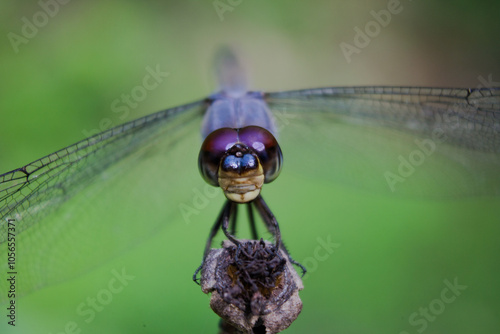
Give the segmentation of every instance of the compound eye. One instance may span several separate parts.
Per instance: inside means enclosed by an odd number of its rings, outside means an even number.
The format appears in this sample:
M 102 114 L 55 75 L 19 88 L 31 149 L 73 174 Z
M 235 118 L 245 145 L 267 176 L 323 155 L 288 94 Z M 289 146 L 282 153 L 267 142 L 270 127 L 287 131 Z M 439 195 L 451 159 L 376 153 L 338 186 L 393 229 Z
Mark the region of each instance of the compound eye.
M 209 134 L 205 139 L 201 147 L 199 155 L 198 164 L 200 172 L 206 182 L 214 186 L 219 186 L 218 179 L 218 172 L 220 163 L 222 158 L 228 150 L 238 142 L 238 134 L 237 130 L 229 128 L 221 128 Z
M 268 130 L 257 126 L 249 126 L 239 130 L 239 141 L 254 151 L 257 155 L 263 167 L 265 178 L 265 183 L 271 182 L 278 177 L 281 170 L 283 159 L 282 153 L 280 147 L 275 138 Z

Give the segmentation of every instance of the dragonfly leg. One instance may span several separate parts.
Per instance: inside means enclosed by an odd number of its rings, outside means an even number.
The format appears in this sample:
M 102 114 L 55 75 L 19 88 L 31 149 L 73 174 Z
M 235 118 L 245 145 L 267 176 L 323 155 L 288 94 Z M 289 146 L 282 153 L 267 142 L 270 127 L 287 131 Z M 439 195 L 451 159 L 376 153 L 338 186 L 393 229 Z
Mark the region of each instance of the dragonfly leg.
M 231 235 L 235 235 L 236 233 L 237 217 L 238 205 L 237 205 L 235 206 L 234 207 L 234 211 L 235 212 L 231 213 L 231 221 L 230 225 L 229 232 Z
M 278 223 L 275 217 L 265 202 L 261 195 L 260 195 L 252 202 L 261 216 L 267 228 L 271 234 L 275 237 L 276 243 L 276 247 L 282 249 L 288 257 L 290 262 L 296 265 L 301 268 L 303 277 L 307 271 L 305 267 L 301 264 L 293 259 L 284 245 L 281 240 L 281 235 Z
M 229 210 L 231 203 L 228 199 L 222 208 L 220 213 L 216 221 L 212 227 L 208 238 L 206 244 L 203 255 L 202 263 L 196 270 L 193 276 L 193 281 L 199 285 L 197 274 L 202 268 L 204 264 L 214 238 L 218 232 L 225 218 L 229 214 Z
M 267 229 L 273 236 L 275 238 L 276 248 L 281 248 L 282 246 L 281 239 L 281 235 L 278 223 L 276 219 L 263 199 L 261 195 L 260 195 L 252 202 L 256 208 L 265 224 Z M 289 253 L 284 249 L 287 254 Z
M 258 236 L 253 212 L 253 208 L 251 203 L 248 203 L 247 206 L 248 217 L 250 224 L 251 231 L 252 235 L 252 239 L 257 240 L 258 240 Z
M 226 237 L 237 246 L 241 244 L 240 243 L 228 230 L 229 223 L 231 216 L 235 216 L 237 203 L 227 200 L 228 204 L 226 204 L 227 212 L 228 213 L 223 216 L 222 223 L 222 230 Z

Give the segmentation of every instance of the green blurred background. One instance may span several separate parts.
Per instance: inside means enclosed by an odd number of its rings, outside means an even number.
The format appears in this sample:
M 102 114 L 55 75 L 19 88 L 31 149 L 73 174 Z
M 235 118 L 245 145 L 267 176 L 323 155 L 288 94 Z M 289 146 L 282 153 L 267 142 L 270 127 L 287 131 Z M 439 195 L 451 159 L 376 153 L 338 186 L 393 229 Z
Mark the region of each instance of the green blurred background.
M 353 43 L 354 29 L 374 20 L 369 11 L 386 9 L 389 1 L 242 1 L 220 19 L 211 1 L 135 1 L 73 1 L 63 5 L 16 53 L 8 38 L 10 32 L 21 35 L 24 16 L 30 20 L 42 9 L 37 1 L 0 3 L 0 57 L 0 171 L 8 171 L 79 140 L 107 117 L 115 125 L 151 112 L 206 96 L 215 89 L 211 67 L 212 55 L 220 44 L 235 44 L 246 57 L 253 88 L 271 91 L 337 85 L 398 85 L 475 87 L 482 83 L 479 77 L 500 81 L 499 2 L 489 1 L 401 1 L 402 11 L 348 63 L 339 48 L 341 42 Z M 491 197 L 437 202 L 391 198 L 323 182 L 320 178 L 287 173 L 266 191 L 266 199 L 281 223 L 285 240 L 296 259 L 309 266 L 310 272 L 305 281 L 303 312 L 287 333 L 496 333 L 500 327 L 499 200 Z M 216 333 L 217 316 L 209 309 L 208 299 L 189 278 L 201 259 L 202 245 L 223 200 L 220 194 L 187 225 L 178 215 L 118 256 L 96 264 L 79 277 L 38 291 L 18 299 L 18 327 L 9 328 L 2 311 L 0 333 L 65 333 L 66 324 L 75 322 L 82 333 Z M 128 199 L 132 209 L 123 214 L 121 192 L 162 196 L 161 192 L 150 193 L 155 180 L 149 180 L 150 184 L 130 181 L 129 188 L 117 190 L 97 215 L 104 221 L 110 217 L 136 213 L 129 219 L 144 224 L 159 218 L 157 212 L 143 209 L 137 198 Z M 112 111 L 111 102 L 141 83 L 147 68 L 158 66 L 171 74 L 124 119 Z M 87 323 L 76 311 L 79 305 L 106 288 L 115 271 L 123 269 L 135 278 Z M 204 189 L 195 167 L 197 146 L 187 155 L 180 144 L 177 155 L 193 168 L 179 170 L 179 186 L 185 176 L 191 185 Z M 468 287 L 443 310 L 437 309 L 446 280 L 455 280 Z M 111 242 L 88 231 L 71 239 L 84 243 L 83 237 L 96 238 L 88 253 L 107 252 L 95 245 Z M 69 253 L 73 243 L 56 241 L 47 256 Z M 335 245 L 327 256 L 317 250 L 328 237 Z M 159 208 L 167 208 L 168 196 L 154 200 Z M 427 319 L 418 312 L 430 307 L 436 311 Z M 148 173 L 159 173 L 161 166 L 154 166 Z M 61 214 L 52 219 L 65 220 Z

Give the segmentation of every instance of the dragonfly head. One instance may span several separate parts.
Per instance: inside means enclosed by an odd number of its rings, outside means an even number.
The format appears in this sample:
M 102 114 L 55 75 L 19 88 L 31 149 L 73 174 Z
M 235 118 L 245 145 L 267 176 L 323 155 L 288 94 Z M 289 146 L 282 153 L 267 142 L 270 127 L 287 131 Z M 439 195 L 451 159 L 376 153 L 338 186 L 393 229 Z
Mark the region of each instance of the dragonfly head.
M 283 158 L 280 147 L 272 134 L 263 128 L 255 126 L 249 126 L 241 129 L 221 128 L 208 135 L 202 145 L 199 156 L 199 170 L 205 181 L 214 186 L 220 186 L 228 200 L 240 203 L 246 203 L 255 199 L 260 193 L 262 185 L 276 179 L 280 172 Z
M 249 202 L 256 198 L 259 194 L 265 178 L 263 168 L 258 156 L 247 147 L 241 143 L 237 143 L 229 149 L 221 160 L 219 167 L 218 178 L 218 184 L 223 190 L 226 197 L 235 202 L 244 203 Z

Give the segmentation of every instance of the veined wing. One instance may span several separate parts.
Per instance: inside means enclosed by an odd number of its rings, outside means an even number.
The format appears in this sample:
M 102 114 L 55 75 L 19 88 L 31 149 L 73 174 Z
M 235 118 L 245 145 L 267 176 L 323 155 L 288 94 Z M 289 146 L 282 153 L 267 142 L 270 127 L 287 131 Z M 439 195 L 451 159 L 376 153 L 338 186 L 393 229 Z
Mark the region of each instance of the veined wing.
M 285 158 L 294 160 L 290 165 L 302 166 L 301 172 L 319 174 L 322 178 L 383 192 L 415 196 L 448 197 L 478 195 L 500 195 L 500 178 L 497 173 L 500 168 L 500 88 L 464 89 L 404 87 L 335 87 L 272 93 L 266 94 L 266 99 L 278 122 L 284 145 L 290 142 L 290 155 L 284 150 Z
M 129 122 L 83 140 L 12 171 L 0 175 L 0 217 L 2 222 L 0 226 L 0 245 L 6 241 L 6 228 L 3 222 L 8 218 L 17 220 L 17 234 L 26 229 L 56 208 L 73 194 L 92 181 L 95 176 L 105 171 L 107 167 L 133 152 L 147 140 L 158 134 L 157 128 L 166 123 L 182 116 L 187 118 L 199 116 L 202 112 L 203 100 L 186 105 L 161 111 Z
M 148 155 L 167 154 L 169 149 L 190 136 L 199 141 L 199 122 L 205 109 L 204 99 L 190 104 L 161 111 L 121 125 L 86 139 L 10 172 L 0 175 L 0 256 L 6 258 L 8 230 L 8 219 L 14 220 L 18 258 L 23 266 L 22 294 L 68 278 L 97 265 L 95 257 L 79 262 L 78 255 L 92 247 L 92 239 L 99 240 L 98 233 L 103 231 L 112 232 L 99 254 L 101 261 L 113 255 L 151 231 L 146 224 L 141 226 L 141 231 L 121 229 L 119 225 L 127 222 L 107 221 L 103 214 L 108 204 L 100 203 L 104 197 L 102 189 L 120 183 L 130 183 L 133 178 L 116 182 L 126 170 L 130 169 L 138 176 L 149 172 L 140 168 L 148 164 Z M 94 208 L 104 206 L 98 214 L 89 216 L 80 223 L 75 222 Z M 174 160 L 167 160 L 167 166 L 162 166 L 163 170 L 175 172 L 178 167 Z M 5 261 L 0 265 L 3 272 L 8 272 Z M 59 214 L 60 208 L 72 208 Z M 3 279 L 0 288 L 4 289 L 5 284 Z M 116 192 L 107 196 L 119 196 Z M 155 153 L 158 144 L 162 147 Z M 168 178 L 178 177 L 173 173 Z M 134 191 L 132 186 L 126 191 Z M 84 212 L 74 213 L 79 210 Z

